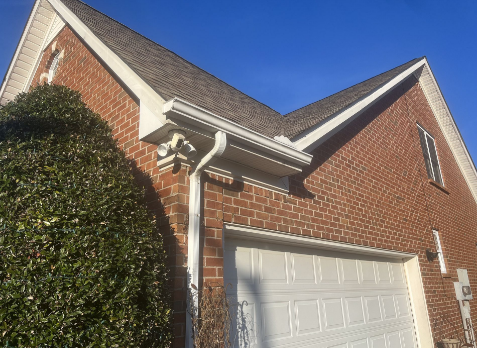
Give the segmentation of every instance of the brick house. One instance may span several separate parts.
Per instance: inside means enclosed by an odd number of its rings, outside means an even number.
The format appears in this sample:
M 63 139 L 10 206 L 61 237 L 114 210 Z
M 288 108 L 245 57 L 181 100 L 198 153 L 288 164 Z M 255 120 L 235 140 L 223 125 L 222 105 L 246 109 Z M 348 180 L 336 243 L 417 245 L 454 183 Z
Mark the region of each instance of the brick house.
M 134 170 L 147 192 L 150 209 L 157 214 L 169 257 L 174 308 L 174 347 L 191 347 L 186 295 L 191 283 L 200 287 L 207 283 L 231 284 L 229 295 L 239 303 L 239 315 L 233 326 L 234 347 L 394 348 L 433 347 L 444 338 L 471 336 L 471 317 L 477 322 L 467 286 L 477 290 L 477 172 L 425 56 L 414 60 L 284 116 L 244 94 L 187 61 L 78 0 L 37 0 L 1 87 L 0 100 L 2 105 L 37 83 L 63 84 L 81 92 L 87 105 L 109 122 L 121 147 L 136 164 Z

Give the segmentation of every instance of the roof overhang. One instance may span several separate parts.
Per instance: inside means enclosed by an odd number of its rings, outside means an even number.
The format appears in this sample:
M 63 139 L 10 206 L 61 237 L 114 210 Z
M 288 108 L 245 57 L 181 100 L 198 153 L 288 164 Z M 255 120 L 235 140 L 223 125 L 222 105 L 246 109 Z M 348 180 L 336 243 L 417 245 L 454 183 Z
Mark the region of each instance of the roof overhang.
M 164 121 L 162 110 L 164 99 L 141 78 L 118 56 L 108 47 L 69 9 L 59 0 L 37 0 L 35 3 L 9 68 L 0 89 L 0 103 L 4 104 L 13 99 L 19 93 L 28 90 L 45 48 L 64 25 L 68 25 L 99 58 L 139 100 L 141 117 L 144 121 L 140 123 L 140 137 L 147 135 L 149 130 L 162 126 Z
M 164 125 L 141 140 L 158 144 L 169 141 L 168 132 L 174 129 L 180 129 L 186 132 L 186 137 L 199 152 L 208 152 L 214 146 L 214 134 L 219 130 L 227 133 L 228 145 L 221 158 L 248 167 L 252 168 L 277 177 L 283 177 L 301 172 L 302 167 L 310 164 L 312 159 L 311 155 L 280 142 L 257 133 L 199 107 L 178 98 L 174 98 L 165 103 L 163 111 L 167 121 Z
M 451 113 L 434 76 L 426 58 L 424 57 L 412 66 L 389 81 L 385 84 L 377 88 L 352 104 L 336 113 L 320 123 L 310 128 L 294 138 L 292 140 L 296 148 L 305 152 L 309 152 L 323 143 L 377 102 L 405 80 L 411 76 L 416 77 L 419 81 L 420 85 L 435 116 L 447 142 L 462 173 L 477 203 L 477 170 L 468 151 Z
M 425 58 L 412 65 L 412 66 L 389 81 L 356 101 L 350 105 L 327 118 L 323 121 L 308 129 L 292 139 L 293 142 L 298 149 L 305 151 L 311 151 L 335 134 L 392 90 L 427 62 Z
M 50 33 L 55 20 L 56 15 L 54 10 L 46 0 L 37 0 L 35 2 L 13 57 L 5 75 L 0 90 L 0 104 L 5 104 L 9 101 L 13 100 L 17 94 L 27 91 L 30 85 L 32 77 L 36 69 L 38 62 Z

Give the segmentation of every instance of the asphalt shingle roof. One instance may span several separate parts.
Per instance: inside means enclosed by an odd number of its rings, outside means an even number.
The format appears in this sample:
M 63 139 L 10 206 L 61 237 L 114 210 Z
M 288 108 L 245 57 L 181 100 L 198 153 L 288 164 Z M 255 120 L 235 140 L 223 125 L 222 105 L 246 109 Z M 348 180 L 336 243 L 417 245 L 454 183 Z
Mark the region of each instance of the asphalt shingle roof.
M 298 135 L 307 129 L 326 119 L 340 110 L 350 105 L 377 89 L 416 63 L 423 58 L 416 58 L 404 64 L 339 92 L 313 103 L 285 115 L 287 127 L 284 135 L 292 138 Z
M 292 138 L 364 96 L 393 78 L 419 60 L 415 59 L 405 64 L 316 102 L 283 116 L 278 112 L 247 95 L 160 45 L 150 40 L 131 29 L 78 0 L 61 0 L 99 39 L 117 55 L 165 100 L 178 97 L 247 128 L 272 138 L 277 135 L 283 135 Z

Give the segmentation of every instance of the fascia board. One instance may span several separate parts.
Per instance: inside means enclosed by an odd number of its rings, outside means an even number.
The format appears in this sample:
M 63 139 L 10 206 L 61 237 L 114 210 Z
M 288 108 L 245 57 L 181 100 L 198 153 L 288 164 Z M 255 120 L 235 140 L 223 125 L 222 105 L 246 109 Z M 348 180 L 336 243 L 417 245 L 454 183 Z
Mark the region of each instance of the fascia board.
M 305 131 L 293 139 L 293 142 L 297 149 L 304 151 L 310 151 L 318 146 L 346 125 L 385 95 L 396 86 L 425 64 L 425 60 L 422 59 L 391 80 L 387 83 L 343 110 L 340 111 L 323 122 L 316 125 Z
M 42 43 L 41 49 L 39 51 L 36 57 L 36 60 L 33 66 L 33 67 L 30 71 L 26 84 L 24 85 L 23 92 L 27 92 L 29 89 L 31 85 L 32 79 L 33 79 L 36 72 L 45 48 L 49 44 L 47 41 L 49 36 L 52 29 L 52 27 L 56 17 L 60 18 L 59 17 L 56 13 L 55 13 L 52 18 L 49 25 L 48 29 Z
M 246 128 L 226 119 L 178 98 L 174 98 L 164 104 L 163 112 L 167 115 L 170 111 L 177 115 L 181 115 L 188 119 L 196 121 L 214 129 L 223 131 L 247 145 L 264 150 L 269 153 L 273 154 L 279 158 L 285 159 L 290 162 L 302 166 L 309 165 L 313 157 L 309 154 L 298 150 Z
M 159 119 L 161 126 L 165 121 L 162 112 L 162 107 L 165 100 L 155 91 L 140 77 L 118 56 L 110 49 L 70 10 L 59 0 L 48 0 L 53 7 L 64 21 L 70 25 L 71 27 L 82 39 L 107 65 L 140 100 L 141 107 L 147 105 L 147 114 L 153 113 L 155 117 Z
M 429 77 L 432 83 L 428 84 L 421 80 L 422 74 L 419 78 L 420 83 L 428 102 L 441 129 L 461 172 L 464 177 L 473 196 L 477 204 L 477 171 L 474 163 L 470 155 L 460 132 L 457 126 L 439 86 L 430 66 L 426 58 L 425 60 L 425 68 L 428 69 Z M 437 100 L 431 97 L 431 93 L 437 95 Z M 435 105 L 439 103 L 441 105 Z
M 16 62 L 25 42 L 27 36 L 29 32 L 30 27 L 35 17 L 38 8 L 40 4 L 41 0 L 36 0 L 33 7 L 28 19 L 21 37 L 7 71 L 4 77 L 2 84 L 0 88 L 0 100 L 3 95 L 14 67 Z

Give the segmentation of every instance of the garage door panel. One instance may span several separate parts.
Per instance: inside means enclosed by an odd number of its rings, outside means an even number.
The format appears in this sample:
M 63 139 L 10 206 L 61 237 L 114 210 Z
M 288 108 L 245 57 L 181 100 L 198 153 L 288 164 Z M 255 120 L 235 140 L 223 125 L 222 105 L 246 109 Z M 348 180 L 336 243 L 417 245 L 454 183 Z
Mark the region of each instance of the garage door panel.
M 276 341 L 280 340 L 287 348 L 289 343 L 302 340 L 317 339 L 324 339 L 335 336 L 342 337 L 348 334 L 354 334 L 366 332 L 371 332 L 412 327 L 412 323 L 407 318 L 390 321 L 382 318 L 379 311 L 379 318 L 373 322 L 367 322 L 365 313 L 363 297 L 347 297 L 342 293 L 324 293 L 318 300 L 311 294 L 297 294 L 291 298 L 290 294 L 261 296 L 247 295 L 242 295 L 238 301 L 244 307 L 238 317 L 242 318 L 241 326 L 246 327 L 249 335 L 261 332 L 262 342 Z M 375 298 L 379 308 L 380 299 L 377 295 Z M 253 313 L 255 308 L 260 309 L 258 314 Z M 248 299 L 244 305 L 244 298 Z M 272 347 L 267 344 L 263 347 Z
M 339 267 L 340 265 L 341 282 L 344 284 L 351 284 L 358 285 L 359 283 L 358 271 L 357 264 L 357 260 L 342 259 L 338 259 Z
M 224 278 L 224 282 L 232 284 L 238 284 L 243 288 L 247 288 L 255 283 L 254 264 L 254 249 L 242 247 L 236 247 L 234 248 L 229 248 L 224 254 L 224 268 L 228 270 Z
M 315 334 L 321 332 L 321 325 L 320 314 L 319 301 L 315 300 L 299 300 L 295 302 L 295 322 L 296 332 L 297 336 L 304 335 Z
M 291 313 L 290 308 L 290 302 L 285 301 L 283 302 L 267 302 L 261 303 L 262 325 L 261 325 L 263 341 L 277 340 L 292 337 Z
M 344 299 L 347 321 L 347 326 L 353 326 L 365 324 L 365 320 L 364 309 L 361 297 L 348 297 Z
M 322 305 L 322 309 L 324 321 L 324 329 L 328 331 L 343 328 L 345 327 L 344 316 L 342 302 L 341 297 L 333 297 L 331 298 L 325 298 L 321 300 Z
M 368 341 L 366 340 L 357 340 L 359 341 L 354 341 L 350 343 L 350 348 L 368 348 Z
M 364 261 L 360 260 L 358 261 L 360 273 L 361 284 L 366 285 L 375 285 L 376 283 L 375 264 L 375 262 L 369 261 Z
M 392 260 L 364 258 L 360 260 L 360 256 L 288 246 L 228 240 L 224 260 L 226 282 L 233 283 L 228 291 L 232 303 L 238 303 L 233 338 L 236 347 L 286 348 L 311 347 L 315 348 L 344 347 L 414 348 L 415 339 L 411 308 L 402 263 Z
M 387 262 L 376 262 L 376 264 L 378 284 L 391 284 L 391 277 L 389 263 Z
M 311 255 L 291 253 L 292 272 L 292 276 L 293 284 L 316 284 L 316 265 L 315 256 Z
M 381 296 L 382 309 L 382 313 L 384 318 L 384 320 L 396 319 L 397 315 L 397 312 L 395 307 L 394 296 L 390 296 L 389 295 L 385 296 Z
M 395 300 L 398 316 L 401 318 L 407 317 L 411 315 L 410 304 L 408 298 L 406 294 L 402 294 L 404 295 L 397 295 L 395 296 Z
M 263 250 L 259 250 L 259 274 L 260 284 L 288 284 L 288 269 L 289 258 L 286 252 L 276 251 Z
M 339 284 L 339 272 L 338 268 L 337 259 L 333 257 L 320 256 L 316 257 L 318 261 L 319 266 L 318 271 L 318 275 L 317 279 L 319 279 L 319 284 Z
M 381 335 L 372 337 L 369 339 L 370 347 L 371 348 L 385 348 L 386 346 L 385 334 Z

